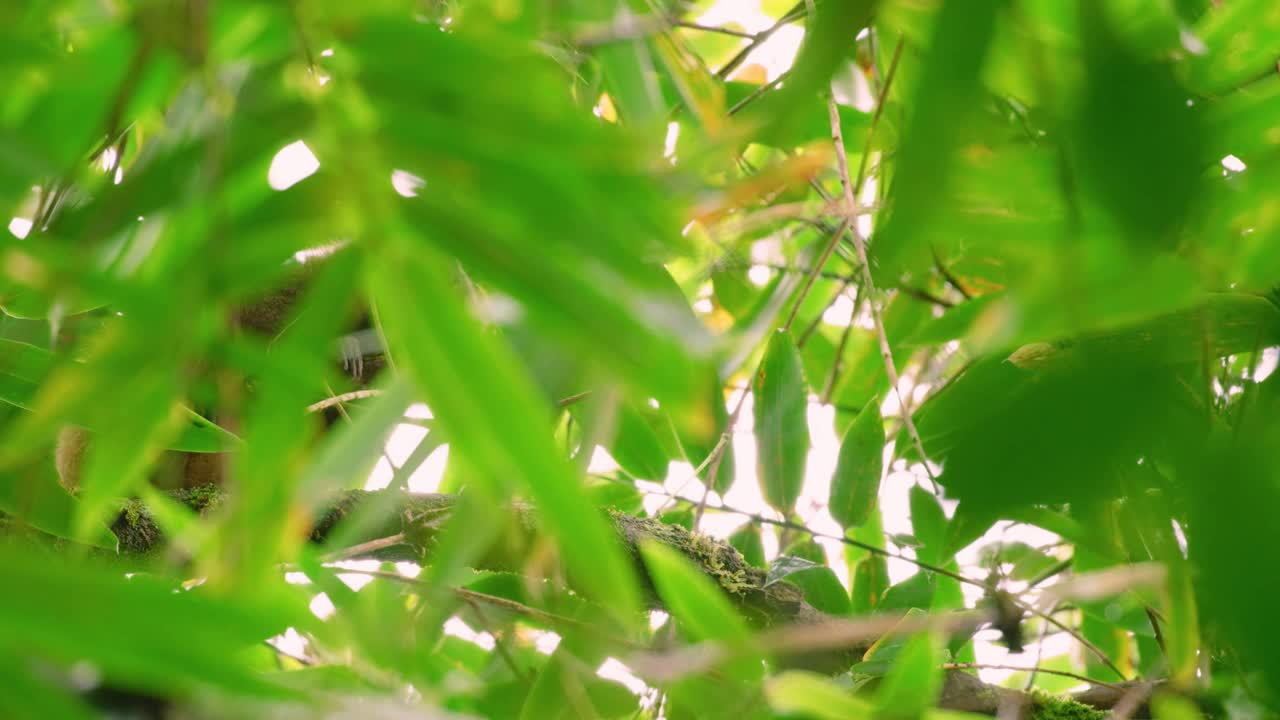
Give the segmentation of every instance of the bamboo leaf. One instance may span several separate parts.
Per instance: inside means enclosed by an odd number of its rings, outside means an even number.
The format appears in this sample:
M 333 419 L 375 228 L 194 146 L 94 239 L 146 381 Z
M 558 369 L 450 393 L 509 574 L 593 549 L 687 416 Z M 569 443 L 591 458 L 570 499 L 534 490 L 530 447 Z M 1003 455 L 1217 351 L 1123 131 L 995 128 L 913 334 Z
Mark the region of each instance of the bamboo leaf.
M 778 331 L 771 337 L 753 385 L 755 422 L 754 426 L 757 439 L 757 470 L 764 498 L 775 509 L 785 514 L 791 512 L 801 489 L 810 441 L 807 423 L 807 392 L 801 368 L 801 359 L 788 332 Z
M 878 403 L 874 399 L 866 403 L 846 432 L 841 444 L 836 467 L 831 482 L 828 508 L 832 516 L 846 529 L 860 526 L 866 522 L 878 500 L 883 464 L 885 433 Z
M 438 261 L 412 246 L 388 248 L 374 261 L 371 286 L 379 300 L 388 342 L 423 393 L 455 450 L 497 491 L 519 488 L 538 503 L 547 531 L 556 538 L 571 573 L 582 581 L 584 588 L 627 624 L 633 624 L 640 605 L 634 576 L 604 518 L 589 503 L 581 482 L 552 445 L 550 419 L 529 377 L 517 367 L 509 349 L 481 331 L 463 309 Z M 433 308 L 429 316 L 413 308 Z

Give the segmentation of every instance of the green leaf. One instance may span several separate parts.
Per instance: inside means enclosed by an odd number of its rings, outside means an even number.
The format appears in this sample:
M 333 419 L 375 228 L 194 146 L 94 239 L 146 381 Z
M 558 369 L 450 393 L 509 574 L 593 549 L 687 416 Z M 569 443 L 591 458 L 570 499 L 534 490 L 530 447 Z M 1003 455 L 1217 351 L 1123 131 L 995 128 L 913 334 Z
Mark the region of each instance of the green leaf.
M 935 704 L 943 686 L 943 646 L 941 638 L 937 633 L 921 633 L 910 639 L 895 656 L 891 668 L 878 689 L 876 696 L 876 704 L 879 712 L 889 716 L 916 717 Z
M 1198 90 L 1205 93 L 1219 93 L 1247 83 L 1269 70 L 1274 70 L 1275 59 L 1280 52 L 1280 8 L 1264 0 L 1242 0 L 1211 8 L 1190 31 L 1207 49 L 1206 53 L 1193 55 L 1189 58 L 1188 81 Z
M 754 523 L 746 523 L 732 534 L 729 539 L 730 544 L 743 555 L 744 560 L 749 564 L 756 567 L 765 567 L 764 552 L 760 527 Z
M 829 512 L 844 529 L 863 525 L 877 504 L 883 468 L 883 458 L 885 443 L 885 433 L 878 403 L 874 399 L 866 403 L 846 432 L 841 444 L 836 467 L 830 484 Z
M 718 640 L 738 649 L 750 640 L 752 633 L 719 586 L 701 572 L 687 559 L 671 548 L 654 542 L 646 542 L 641 548 L 643 558 L 659 594 L 668 610 L 680 623 L 685 632 L 695 641 Z M 730 672 L 739 679 L 751 680 L 759 677 L 763 669 L 759 661 L 748 657 L 731 663 Z
M 692 432 L 680 432 L 680 444 L 684 447 L 688 462 L 695 467 L 701 466 L 715 449 L 724 433 L 728 432 L 728 411 L 723 393 L 719 389 L 722 384 L 716 370 L 712 367 L 709 371 L 715 389 L 707 395 L 703 417 L 709 416 L 713 420 L 715 434 L 706 434 L 706 438 L 700 438 Z M 736 479 L 736 471 L 733 442 L 731 435 L 720 450 L 722 455 L 714 478 L 710 478 L 712 489 L 722 497 L 728 492 Z M 711 470 L 709 464 L 703 475 L 704 479 Z
M 1153 717 L 1157 720 L 1200 720 L 1204 716 L 1199 707 L 1190 699 L 1166 693 L 1157 693 L 1151 702 Z
M 865 614 L 878 609 L 881 599 L 889 584 L 886 558 L 878 555 L 870 555 L 857 562 L 852 571 L 851 608 L 853 614 Z
M 802 715 L 820 720 L 871 720 L 878 717 L 875 706 L 853 695 L 850 688 L 840 687 L 829 678 L 812 673 L 797 671 L 785 671 L 772 678 L 766 683 L 765 694 L 770 706 L 777 712 Z
M 849 615 L 852 611 L 850 597 L 832 569 L 825 565 L 801 558 L 783 555 L 777 558 L 770 564 L 766 580 L 766 587 L 774 583 L 785 580 L 801 588 L 807 601 L 820 611 L 834 615 Z
M 586 716 L 615 717 L 633 712 L 636 699 L 623 685 L 596 677 L 594 670 L 560 647 L 546 661 L 529 691 L 518 717 L 522 720 L 555 720 L 559 718 L 577 718 Z
M 621 468 L 635 478 L 659 482 L 664 481 L 667 475 L 668 457 L 656 433 L 646 418 L 642 409 L 629 402 L 622 402 L 617 405 L 616 414 L 617 431 L 608 449 Z
M 921 559 L 931 563 L 941 563 L 944 558 L 948 522 L 945 513 L 938 500 L 932 493 L 918 485 L 913 485 L 909 492 L 909 503 L 912 525 L 915 535 L 923 544 Z
M 525 38 L 512 37 L 499 27 L 467 24 L 467 32 L 442 32 L 426 24 L 403 22 L 387 17 L 365 19 L 351 38 L 351 54 L 359 60 L 358 89 L 344 94 L 337 85 L 326 108 L 370 129 L 367 134 L 334 141 L 333 156 L 348 154 L 353 141 L 423 177 L 433 190 L 395 203 L 423 241 L 459 262 L 471 278 L 509 300 L 543 332 L 565 344 L 604 377 L 621 380 L 640 397 L 656 397 L 669 412 L 690 405 L 701 397 L 702 369 L 710 360 L 712 341 L 660 264 L 683 245 L 677 209 L 651 169 L 652 138 L 584 114 L 568 94 L 561 69 Z M 448 66 L 460 72 L 404 74 L 404 67 Z M 367 169 L 368 183 L 384 183 L 389 163 Z M 646 40 L 614 47 L 610 54 L 647 51 Z M 630 69 L 642 85 L 652 72 L 632 57 Z M 372 102 L 377 110 L 365 118 L 354 109 Z M 612 11 L 612 3 L 592 3 L 600 10 Z M 429 96 L 434 102 L 409 100 Z
M 785 514 L 790 513 L 801 491 L 810 439 L 807 423 L 807 392 L 801 368 L 800 356 L 789 334 L 779 330 L 771 338 L 753 385 L 755 422 L 754 427 L 757 440 L 757 470 L 763 496 L 772 507 Z
M 937 579 L 934 573 L 924 570 L 920 570 L 909 578 L 888 588 L 877 606 L 877 610 L 906 610 L 913 609 L 926 610 L 931 607 L 937 588 Z
M 980 78 L 999 12 L 1007 4 L 1002 0 L 981 0 L 961 2 L 950 0 L 942 3 L 911 105 L 911 113 L 896 169 L 894 188 L 894 210 L 872 247 L 874 255 L 886 277 L 896 277 L 903 266 L 914 267 L 923 260 L 915 255 L 921 239 L 932 224 L 944 218 L 954 190 L 953 166 L 956 154 L 969 135 L 978 104 L 975 99 L 982 95 Z
M 589 594 L 606 605 L 627 624 L 634 623 L 639 607 L 638 588 L 611 528 L 589 503 L 581 482 L 551 443 L 551 421 L 529 378 L 517 367 L 509 349 L 481 332 L 454 294 L 436 259 L 410 243 L 385 248 L 372 264 L 371 284 L 382 310 L 382 319 L 390 348 L 422 391 L 452 446 L 479 474 L 494 483 L 495 497 L 506 494 L 499 489 L 508 484 L 523 488 L 537 502 L 546 530 L 556 538 L 569 569 Z M 434 308 L 429 316 L 413 308 Z
M 280 697 L 288 695 L 284 688 L 247 668 L 235 658 L 294 623 L 307 623 L 307 611 L 291 590 L 280 584 L 257 587 L 253 599 L 223 599 L 202 588 L 184 591 L 145 574 L 126 578 L 122 572 L 7 545 L 0 552 L 10 582 L 0 599 L 0 658 L 22 658 L 26 664 L 36 657 L 59 665 L 88 661 L 110 682 L 160 693 L 199 688 L 221 688 L 231 692 Z
M 1201 144 L 1203 133 L 1200 104 L 1187 102 L 1189 93 L 1180 87 L 1170 64 L 1148 61 L 1126 48 L 1098 4 L 1081 5 L 1081 31 L 1083 58 L 1087 75 L 1072 141 L 1083 190 L 1109 211 L 1123 232 L 1118 239 L 1140 253 L 1173 248 L 1177 242 L 1176 234 L 1196 196 L 1205 158 Z

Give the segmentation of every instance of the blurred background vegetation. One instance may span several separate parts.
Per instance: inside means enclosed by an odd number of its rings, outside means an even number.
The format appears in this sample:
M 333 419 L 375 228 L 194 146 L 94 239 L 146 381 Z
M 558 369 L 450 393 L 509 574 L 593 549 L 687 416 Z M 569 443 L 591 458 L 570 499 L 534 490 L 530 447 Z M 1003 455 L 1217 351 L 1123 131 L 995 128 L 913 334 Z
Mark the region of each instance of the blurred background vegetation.
M 291 0 L 32 0 L 0 4 L 0 207 L 10 221 L 0 245 L 0 715 L 11 717 L 949 718 L 967 712 L 1010 717 L 1272 718 L 1280 707 L 1280 582 L 1268 553 L 1280 545 L 1280 293 L 1280 6 L 1266 0 L 571 0 Z

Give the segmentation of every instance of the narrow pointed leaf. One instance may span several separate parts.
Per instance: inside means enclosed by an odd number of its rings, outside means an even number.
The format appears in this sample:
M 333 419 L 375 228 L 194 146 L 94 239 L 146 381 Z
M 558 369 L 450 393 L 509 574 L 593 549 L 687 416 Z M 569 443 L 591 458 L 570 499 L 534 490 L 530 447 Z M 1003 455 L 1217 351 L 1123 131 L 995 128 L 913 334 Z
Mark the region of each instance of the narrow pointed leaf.
M 863 525 L 876 505 L 882 476 L 885 433 L 878 403 L 874 400 L 866 403 L 846 432 L 841 444 L 836 468 L 830 485 L 829 510 L 832 516 L 846 529 Z
M 375 262 L 371 285 L 381 299 L 382 318 L 390 347 L 420 388 L 454 448 L 483 479 L 520 488 L 536 500 L 546 530 L 557 540 L 570 572 L 594 598 L 611 609 L 616 616 L 631 622 L 639 608 L 638 591 L 631 569 L 604 518 L 593 508 L 581 483 L 553 445 L 550 418 L 530 378 L 516 364 L 510 349 L 482 332 L 453 293 L 448 275 L 419 246 L 402 247 L 384 254 Z M 431 307 L 430 315 L 417 310 Z
M 778 331 L 771 338 L 753 386 L 755 397 L 755 430 L 757 441 L 757 473 L 765 500 L 775 509 L 784 513 L 790 513 L 801 490 L 810 440 L 806 417 L 807 393 L 801 367 L 801 358 L 788 332 Z
M 751 636 L 751 631 L 729 601 L 723 589 L 696 568 L 689 560 L 665 545 L 650 541 L 641 547 L 646 566 L 667 609 L 680 623 L 684 631 L 694 640 L 716 640 L 735 645 L 747 642 Z M 739 679 L 748 680 L 759 677 L 763 668 L 759 661 L 749 657 L 730 664 L 729 671 Z

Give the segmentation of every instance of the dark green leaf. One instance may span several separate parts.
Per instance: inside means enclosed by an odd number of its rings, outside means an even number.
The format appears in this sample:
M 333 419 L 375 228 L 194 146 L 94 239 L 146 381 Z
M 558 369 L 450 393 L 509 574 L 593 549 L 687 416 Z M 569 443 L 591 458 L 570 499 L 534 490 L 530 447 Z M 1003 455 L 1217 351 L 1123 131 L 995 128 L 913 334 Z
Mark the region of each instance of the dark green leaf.
M 874 399 L 865 405 L 845 434 L 841 444 L 837 464 L 831 482 L 828 508 L 831 514 L 844 528 L 857 527 L 865 522 L 878 501 L 883 465 L 885 434 L 878 404 Z
M 807 420 L 807 394 L 799 355 L 789 334 L 780 330 L 771 337 L 759 370 L 753 382 L 755 429 L 758 444 L 757 455 L 757 470 L 762 492 L 767 502 L 780 512 L 790 513 L 800 493 L 810 442 Z

